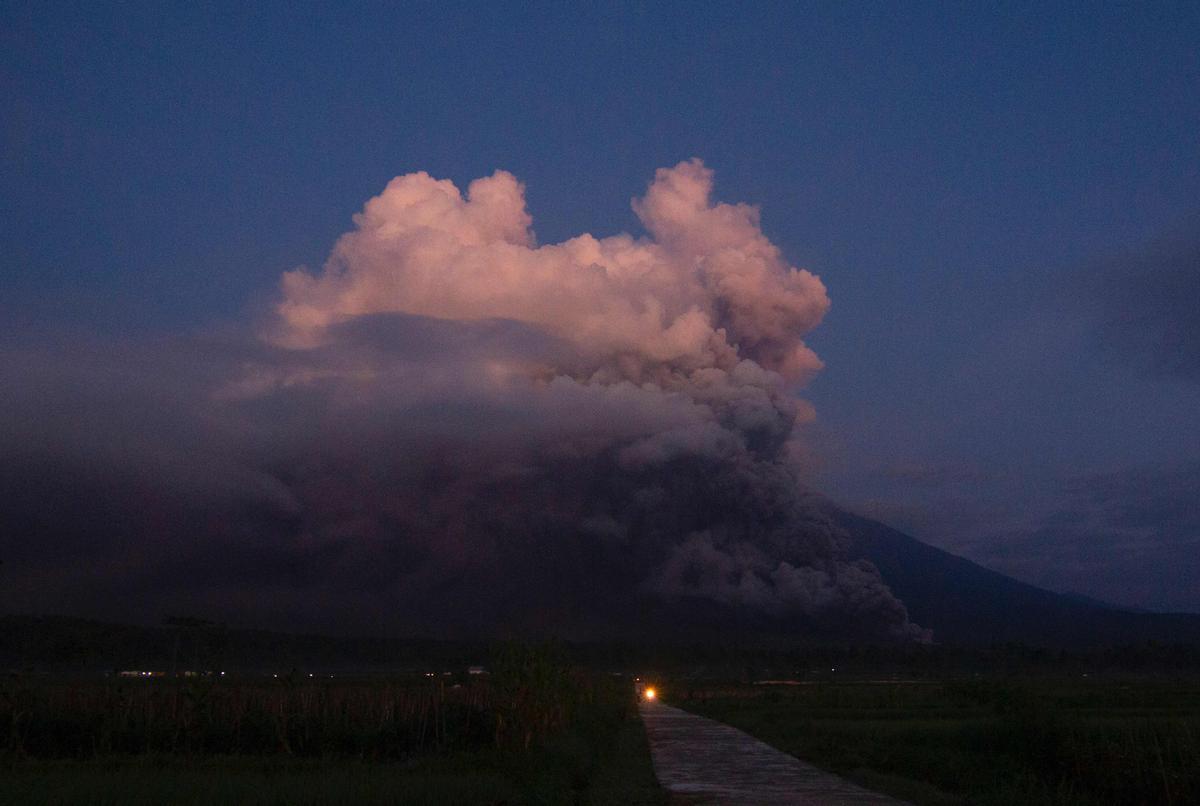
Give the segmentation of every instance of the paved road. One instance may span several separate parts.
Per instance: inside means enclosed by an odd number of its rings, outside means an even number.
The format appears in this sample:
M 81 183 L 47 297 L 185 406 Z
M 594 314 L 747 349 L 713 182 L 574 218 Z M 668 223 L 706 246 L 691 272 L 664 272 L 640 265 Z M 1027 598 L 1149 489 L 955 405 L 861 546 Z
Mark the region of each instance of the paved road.
M 642 701 L 640 709 L 651 750 L 654 769 L 659 782 L 670 794 L 671 803 L 692 806 L 715 804 L 770 806 L 794 805 L 831 806 L 905 806 L 901 801 L 864 789 L 777 750 L 737 729 L 660 703 Z

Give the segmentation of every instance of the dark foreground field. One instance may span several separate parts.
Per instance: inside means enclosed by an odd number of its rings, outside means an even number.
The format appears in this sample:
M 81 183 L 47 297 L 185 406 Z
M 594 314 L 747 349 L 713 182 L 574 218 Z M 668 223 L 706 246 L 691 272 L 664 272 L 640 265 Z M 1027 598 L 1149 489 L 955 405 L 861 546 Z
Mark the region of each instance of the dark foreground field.
M 306 675 L 180 680 L 7 678 L 0 693 L 0 715 L 4 760 L 0 784 L 0 803 L 43 804 L 568 804 L 656 804 L 664 801 L 653 775 L 629 680 L 569 668 L 544 651 L 515 650 L 501 657 L 492 676 L 349 680 L 310 678 Z
M 110 675 L 14 674 L 0 679 L 0 804 L 621 804 L 662 804 L 665 797 L 655 782 L 631 677 L 606 673 L 555 645 L 498 647 L 487 657 L 488 675 L 381 672 L 360 678 L 303 673 L 143 678 Z M 752 664 L 674 659 L 655 665 L 675 671 L 655 677 L 667 702 L 741 728 L 786 752 L 875 789 L 927 806 L 950 804 L 1088 806 L 1200 803 L 1200 681 L 1192 665 L 1136 656 L 1126 672 L 1110 658 L 1060 658 L 947 655 L 925 657 L 844 654 L 794 685 L 713 682 L 720 679 L 786 678 L 802 656 L 772 658 L 774 672 L 751 675 Z M 1108 671 L 1084 674 L 1084 663 L 1109 663 Z
M 708 685 L 678 680 L 664 688 L 667 701 L 691 711 L 731 724 L 785 751 L 865 785 L 920 804 L 1054 804 L 1058 806 L 1093 806 L 1200 803 L 1200 682 L 1156 679 L 1098 679 L 1082 676 L 1071 678 L 894 682 L 812 682 L 796 685 Z

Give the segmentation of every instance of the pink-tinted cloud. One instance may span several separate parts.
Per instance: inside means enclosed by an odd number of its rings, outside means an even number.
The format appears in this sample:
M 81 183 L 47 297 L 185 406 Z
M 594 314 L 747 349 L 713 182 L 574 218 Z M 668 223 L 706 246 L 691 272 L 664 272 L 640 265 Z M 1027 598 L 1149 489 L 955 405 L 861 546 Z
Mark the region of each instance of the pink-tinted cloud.
M 818 277 L 789 265 L 760 229 L 756 208 L 712 202 L 712 172 L 697 159 L 658 171 L 645 196 L 633 206 L 651 236 L 645 239 L 622 234 L 599 239 L 586 233 L 559 244 L 536 245 L 521 183 L 503 170 L 471 183 L 464 198 L 452 183 L 420 173 L 397 177 L 355 217 L 356 229 L 340 239 L 320 274 L 299 270 L 284 275 L 280 340 L 293 345 L 319 344 L 329 326 L 368 313 L 404 313 L 456 320 L 508 319 L 531 324 L 573 344 L 587 363 L 579 370 L 637 381 L 677 377 L 706 367 L 732 371 L 745 358 L 791 382 L 803 381 L 822 366 L 801 338 L 820 322 L 830 302 Z

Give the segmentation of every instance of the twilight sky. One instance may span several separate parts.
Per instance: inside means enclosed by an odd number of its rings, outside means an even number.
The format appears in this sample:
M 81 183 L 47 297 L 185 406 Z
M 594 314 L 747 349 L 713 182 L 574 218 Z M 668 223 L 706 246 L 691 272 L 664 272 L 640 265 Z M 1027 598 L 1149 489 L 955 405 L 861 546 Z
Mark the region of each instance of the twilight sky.
M 646 434 L 698 434 L 697 399 L 723 419 L 731 396 L 753 396 L 776 416 L 786 386 L 825 366 L 799 393 L 817 412 L 785 441 L 809 486 L 925 540 L 1035 584 L 1138 607 L 1200 611 L 1200 47 L 1200 5 L 1001 5 L 607 4 L 598 9 L 460 4 L 358 6 L 0 3 L 0 351 L 26 393 L 11 394 L 0 435 L 29 446 L 34 408 L 78 397 L 69 390 L 122 373 L 105 362 L 161 369 L 179 400 L 212 379 L 202 370 L 179 373 L 171 357 L 248 328 L 268 347 L 219 347 L 219 369 L 272 366 L 241 384 L 269 384 L 360 370 L 381 341 L 423 345 L 422 367 L 446 349 L 464 373 L 531 356 L 574 379 L 606 373 L 596 398 L 528 401 L 450 380 L 454 398 L 490 412 L 529 409 L 554 422 L 560 407 L 581 406 L 598 418 L 636 410 Z M 416 224 L 410 196 L 439 218 L 459 216 L 446 244 L 404 246 L 402 277 L 378 269 L 397 255 L 383 239 Z M 723 358 L 710 326 L 686 318 L 660 330 L 631 314 L 648 297 L 719 312 L 736 356 Z M 595 261 L 607 267 L 651 266 L 639 278 L 571 287 L 559 279 Z M 687 371 L 687 383 L 651 400 L 616 400 L 626 382 Z M 432 333 L 416 318 L 513 320 L 520 331 Z M 420 267 L 449 265 L 437 250 L 483 246 L 488 264 L 461 263 L 442 289 Z M 266 352 L 316 339 L 326 353 L 298 368 Z M 676 269 L 691 258 L 710 260 L 707 282 L 687 285 Z M 496 265 L 541 276 L 540 284 L 506 283 L 487 273 Z M 723 563 L 729 557 L 701 539 L 679 549 Z M 800 582 L 774 568 L 770 605 Z M 696 371 L 727 373 L 718 404 Z M 763 380 L 730 369 L 739 358 L 783 379 Z M 301 428 L 262 452 L 280 463 Z M 341 316 L 358 320 L 354 330 L 312 335 Z M 761 422 L 729 428 L 753 443 Z M 192 345 L 173 354 L 161 346 L 174 338 Z M 106 421 L 89 436 L 126 432 Z M 717 455 L 689 441 L 688 456 Z M 671 554 L 658 584 L 670 588 Z M 568 246 L 582 232 L 600 240 Z M 592 301 L 605 316 L 587 322 Z

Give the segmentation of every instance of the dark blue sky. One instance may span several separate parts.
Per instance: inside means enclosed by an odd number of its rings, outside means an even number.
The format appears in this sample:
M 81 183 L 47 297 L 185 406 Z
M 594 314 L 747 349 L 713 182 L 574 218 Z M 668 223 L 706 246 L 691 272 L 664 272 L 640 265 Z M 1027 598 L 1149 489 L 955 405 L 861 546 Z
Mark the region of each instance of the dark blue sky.
M 124 337 L 189 330 L 251 316 L 274 298 L 280 273 L 301 264 L 319 266 L 353 214 L 393 176 L 422 169 L 460 184 L 503 167 L 523 180 L 539 240 L 640 230 L 629 204 L 659 168 L 696 155 L 715 170 L 719 199 L 761 204 L 764 229 L 793 262 L 823 277 L 834 309 L 810 341 L 828 367 L 808 391 L 820 414 L 813 436 L 816 485 L 927 540 L 1037 583 L 1137 605 L 1200 610 L 1200 269 L 1200 5 L 1158 3 L 1119 7 L 1094 4 L 626 4 L 579 9 L 553 5 L 65 4 L 2 2 L 0 6 L 0 338 L 22 343 L 63 331 Z

